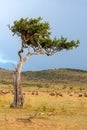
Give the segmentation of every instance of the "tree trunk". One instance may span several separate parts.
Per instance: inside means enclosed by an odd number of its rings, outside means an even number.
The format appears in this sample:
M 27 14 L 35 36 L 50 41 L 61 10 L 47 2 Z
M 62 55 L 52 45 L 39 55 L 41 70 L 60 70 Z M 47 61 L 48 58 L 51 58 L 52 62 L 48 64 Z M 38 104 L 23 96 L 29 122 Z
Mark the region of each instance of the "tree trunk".
M 24 100 L 22 91 L 21 80 L 21 71 L 23 63 L 21 60 L 18 64 L 17 68 L 14 73 L 14 98 L 13 103 L 9 106 L 11 107 L 18 108 L 23 107 Z

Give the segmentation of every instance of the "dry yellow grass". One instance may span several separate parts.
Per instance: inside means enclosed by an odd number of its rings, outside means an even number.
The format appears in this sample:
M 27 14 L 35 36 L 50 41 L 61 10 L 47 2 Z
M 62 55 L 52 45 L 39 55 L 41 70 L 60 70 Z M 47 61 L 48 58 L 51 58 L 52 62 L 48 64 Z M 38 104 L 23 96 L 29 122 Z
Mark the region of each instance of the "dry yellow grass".
M 13 109 L 9 107 L 12 102 L 13 98 L 13 96 L 12 94 L 0 95 L 0 130 L 87 130 L 87 98 L 85 97 L 77 97 L 76 95 L 72 96 L 70 96 L 65 93 L 63 93 L 63 97 L 55 96 L 50 96 L 49 93 L 45 92 L 39 92 L 39 95 L 31 95 L 31 93 L 27 92 L 25 92 L 25 103 L 23 108 L 21 109 Z
M 26 73 L 21 76 L 23 76 L 23 80 L 25 102 L 24 107 L 21 109 L 14 109 L 10 108 L 10 104 L 11 104 L 13 100 L 13 96 L 11 93 L 3 95 L 0 94 L 0 130 L 87 130 L 87 97 L 81 96 L 83 97 L 78 97 L 79 92 L 80 93 L 82 94 L 86 92 L 87 94 L 87 72 L 77 72 L 69 70 L 55 70 L 53 71 L 48 71 L 36 72 L 29 75 L 31 73 Z M 11 71 L 1 70 L 0 73 L 0 90 L 8 91 L 13 89 L 13 84 L 12 73 Z M 57 91 L 62 93 L 63 94 L 62 98 L 61 96 L 50 96 L 48 92 L 57 92 Z M 34 91 L 34 90 L 39 92 L 39 95 L 31 95 L 30 91 Z M 73 96 L 69 96 L 69 94 L 71 95 Z

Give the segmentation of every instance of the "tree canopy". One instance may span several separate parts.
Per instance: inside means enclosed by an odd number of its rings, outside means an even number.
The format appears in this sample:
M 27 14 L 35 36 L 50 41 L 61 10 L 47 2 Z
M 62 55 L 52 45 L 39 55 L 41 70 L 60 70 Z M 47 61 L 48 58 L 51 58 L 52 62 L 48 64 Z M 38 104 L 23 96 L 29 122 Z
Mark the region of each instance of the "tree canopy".
M 19 107 L 23 106 L 24 101 L 23 94 L 20 83 L 21 81 L 21 72 L 23 63 L 28 60 L 28 59 L 31 55 L 38 54 L 46 54 L 47 56 L 52 55 L 55 53 L 64 49 L 69 50 L 74 48 L 72 47 L 78 47 L 79 43 L 79 41 L 73 41 L 75 40 L 68 41 L 67 38 L 62 37 L 59 39 L 55 38 L 51 38 L 51 35 L 50 26 L 48 22 L 44 22 L 41 17 L 36 18 L 30 19 L 26 18 L 22 18 L 19 20 L 14 21 L 13 27 L 9 25 L 9 29 L 13 32 L 13 35 L 16 35 L 21 38 L 21 47 L 18 53 L 20 59 L 18 63 L 17 67 L 15 67 L 14 78 L 14 99 L 12 105 L 11 103 L 11 107 Z M 22 55 L 24 51 L 24 48 L 27 48 L 28 51 L 26 55 L 24 56 Z
M 28 49 L 32 48 L 30 53 L 33 54 L 47 54 L 48 56 L 53 54 L 64 49 L 69 50 L 74 48 L 72 47 L 78 47 L 79 45 L 79 40 L 75 41 L 74 40 L 68 41 L 67 38 L 62 37 L 58 39 L 59 38 L 51 38 L 51 35 L 50 26 L 48 22 L 44 22 L 41 17 L 37 17 L 39 18 L 28 19 L 30 18 L 22 18 L 19 20 L 14 21 L 13 27 L 9 25 L 10 30 L 14 33 L 12 34 L 15 35 L 15 34 L 22 39 L 22 50 L 23 52 L 23 48 L 28 48 Z

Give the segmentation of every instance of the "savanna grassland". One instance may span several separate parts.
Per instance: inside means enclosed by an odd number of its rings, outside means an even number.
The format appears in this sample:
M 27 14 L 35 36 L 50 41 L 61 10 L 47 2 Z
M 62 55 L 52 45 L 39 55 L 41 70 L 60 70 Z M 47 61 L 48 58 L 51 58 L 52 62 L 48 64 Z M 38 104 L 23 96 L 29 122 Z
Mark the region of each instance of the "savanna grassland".
M 39 71 L 35 71 L 23 72 L 22 75 L 22 81 L 23 91 L 25 102 L 23 108 L 19 109 L 16 109 L 10 108 L 10 104 L 12 103 L 13 99 L 13 72 L 11 71 L 1 69 L 0 72 L 0 130 L 87 130 L 87 72 L 85 71 L 66 69 L 60 69 Z

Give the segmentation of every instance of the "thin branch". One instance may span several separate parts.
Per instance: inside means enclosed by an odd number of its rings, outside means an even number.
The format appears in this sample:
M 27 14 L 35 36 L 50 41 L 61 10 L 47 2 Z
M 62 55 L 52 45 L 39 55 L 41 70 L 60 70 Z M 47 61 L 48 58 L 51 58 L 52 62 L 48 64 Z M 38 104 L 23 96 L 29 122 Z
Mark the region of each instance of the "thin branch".
M 18 51 L 18 54 L 20 58 L 21 61 L 22 59 L 22 54 L 20 54 L 24 52 L 24 42 L 22 40 L 22 45 L 21 50 Z
M 26 38 L 26 36 L 24 35 L 22 35 L 21 38 L 25 43 L 29 41 L 30 38 Z
M 41 54 L 45 54 L 45 52 L 41 50 L 36 50 L 38 51 L 31 52 L 30 55 L 34 55 Z
M 37 43 L 40 49 L 42 49 L 42 47 L 39 43 L 38 41 Z
M 12 64 L 15 70 L 17 70 L 17 66 L 14 64 Z

